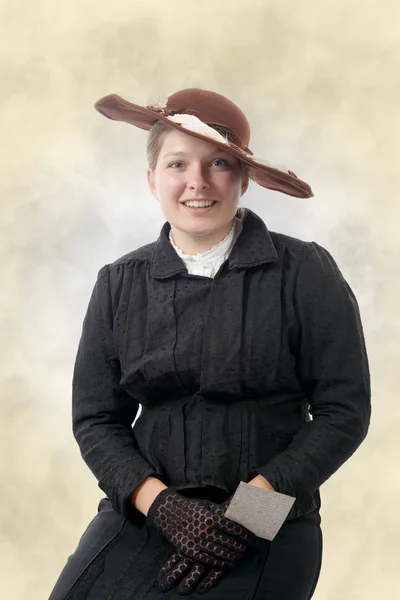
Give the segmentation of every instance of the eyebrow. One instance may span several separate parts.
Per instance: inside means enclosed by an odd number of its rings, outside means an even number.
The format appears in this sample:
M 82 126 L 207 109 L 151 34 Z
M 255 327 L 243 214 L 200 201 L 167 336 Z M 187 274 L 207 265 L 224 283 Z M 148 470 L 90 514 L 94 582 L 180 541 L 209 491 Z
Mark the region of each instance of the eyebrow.
M 169 152 L 162 156 L 165 158 L 169 156 L 185 156 L 186 154 L 185 152 L 181 151 L 175 151 L 173 152 Z M 221 153 L 227 155 L 229 155 L 229 153 L 221 149 L 219 149 L 209 153 L 209 156 L 216 155 L 214 154 Z

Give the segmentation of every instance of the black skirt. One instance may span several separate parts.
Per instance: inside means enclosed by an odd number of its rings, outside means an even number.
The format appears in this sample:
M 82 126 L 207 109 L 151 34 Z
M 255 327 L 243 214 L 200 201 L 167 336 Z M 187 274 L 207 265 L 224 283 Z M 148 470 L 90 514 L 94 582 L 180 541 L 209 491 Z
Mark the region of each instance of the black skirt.
M 98 513 L 90 523 L 80 540 L 77 549 L 69 558 L 48 600 L 175 600 L 183 598 L 178 592 L 178 586 L 165 593 L 159 589 L 157 579 L 158 572 L 175 549 L 154 527 L 147 525 L 146 518 L 134 523 L 127 520 L 114 510 L 109 500 L 105 498 L 100 501 Z M 272 542 L 257 537 L 256 543 L 235 566 L 234 570 L 225 574 L 216 587 L 202 595 L 195 591 L 189 596 L 194 599 L 220 600 L 311 600 L 321 571 L 322 547 L 322 536 L 319 508 L 301 517 L 286 521 Z M 201 497 L 199 489 L 186 491 L 187 495 Z M 213 492 L 205 494 L 210 500 L 220 501 Z

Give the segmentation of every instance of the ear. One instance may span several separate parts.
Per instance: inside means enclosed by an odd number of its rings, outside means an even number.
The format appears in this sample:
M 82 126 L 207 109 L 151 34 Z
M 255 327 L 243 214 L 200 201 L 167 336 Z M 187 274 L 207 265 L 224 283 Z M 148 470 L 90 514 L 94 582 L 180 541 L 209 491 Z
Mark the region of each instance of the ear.
M 241 195 L 242 197 L 247 190 L 249 185 L 249 177 L 248 172 L 249 171 L 245 170 L 242 177 L 241 188 Z
M 157 198 L 156 185 L 155 187 L 153 171 L 149 168 L 147 170 L 146 176 L 147 174 L 147 180 L 148 186 L 151 192 L 155 198 Z

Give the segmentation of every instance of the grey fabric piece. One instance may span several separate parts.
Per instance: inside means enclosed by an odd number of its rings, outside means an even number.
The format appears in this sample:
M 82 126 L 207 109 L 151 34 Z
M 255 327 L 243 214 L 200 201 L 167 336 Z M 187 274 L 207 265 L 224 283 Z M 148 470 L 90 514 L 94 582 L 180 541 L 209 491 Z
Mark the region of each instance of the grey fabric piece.
M 226 517 L 245 527 L 257 536 L 271 541 L 275 537 L 286 518 L 295 501 L 294 497 L 264 489 L 241 481 L 225 513 Z

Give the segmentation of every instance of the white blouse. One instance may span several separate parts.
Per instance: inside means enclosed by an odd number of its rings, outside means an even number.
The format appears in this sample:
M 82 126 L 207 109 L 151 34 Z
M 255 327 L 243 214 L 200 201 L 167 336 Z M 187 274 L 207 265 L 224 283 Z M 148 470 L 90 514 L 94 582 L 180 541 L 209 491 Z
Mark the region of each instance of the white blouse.
M 193 255 L 187 254 L 181 251 L 175 244 L 172 238 L 171 229 L 169 233 L 169 238 L 172 245 L 185 264 L 189 274 L 205 276 L 212 278 L 216 275 L 220 267 L 228 257 L 235 243 L 237 238 L 242 230 L 242 220 L 235 216 L 235 223 L 229 232 L 222 241 L 212 246 L 209 250 Z

